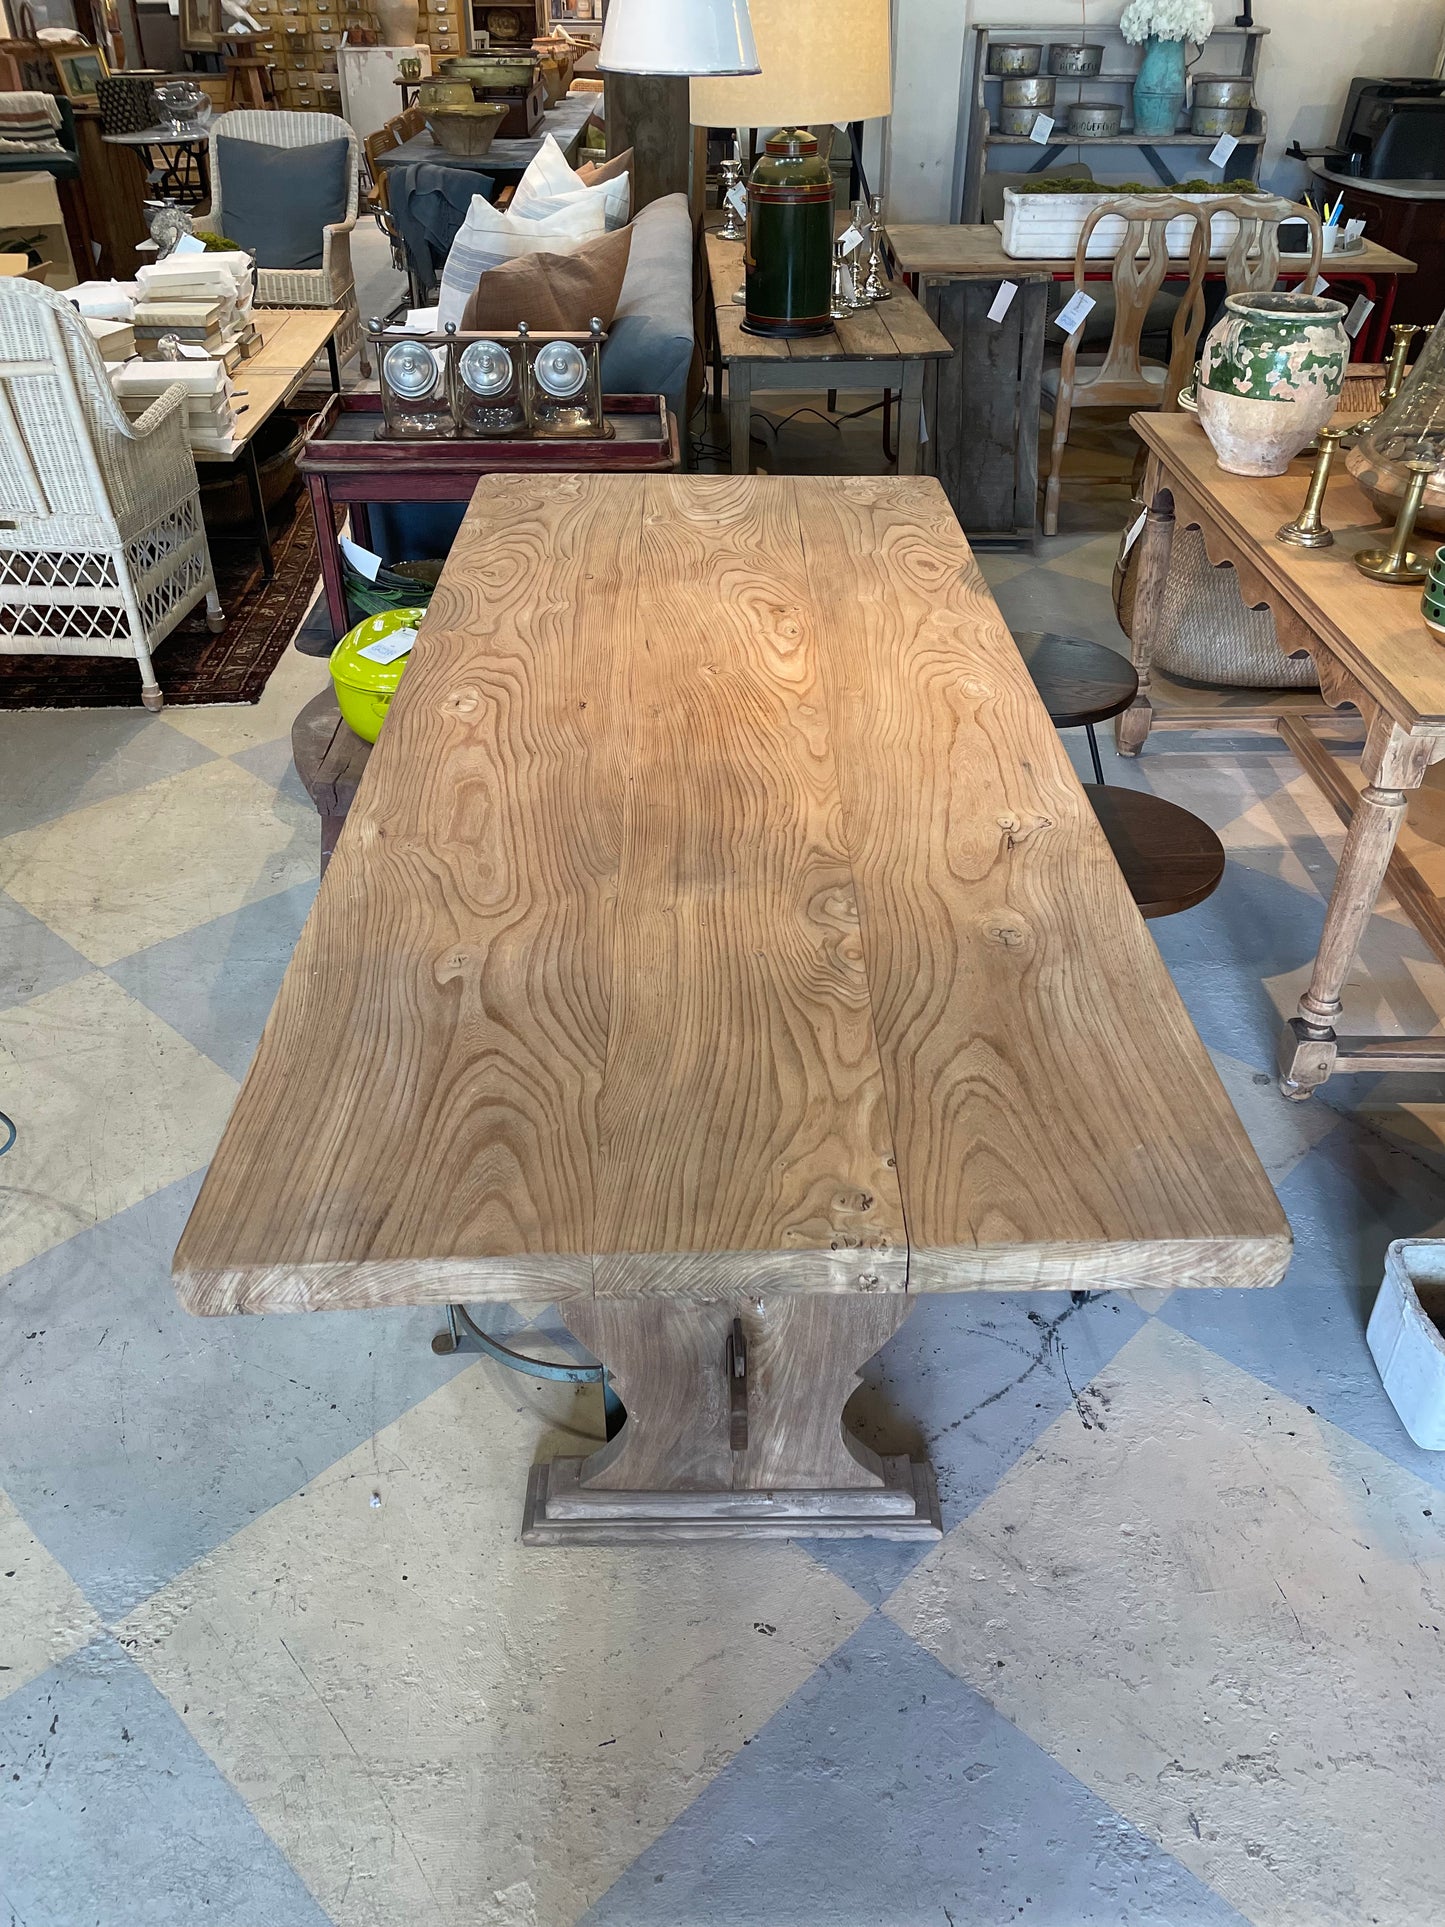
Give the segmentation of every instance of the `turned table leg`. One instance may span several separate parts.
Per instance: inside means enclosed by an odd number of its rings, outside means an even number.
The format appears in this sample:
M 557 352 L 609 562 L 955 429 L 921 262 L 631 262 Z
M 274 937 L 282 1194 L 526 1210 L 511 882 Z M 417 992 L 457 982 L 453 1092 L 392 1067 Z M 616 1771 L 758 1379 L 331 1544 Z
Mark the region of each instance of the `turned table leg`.
M 528 1544 L 762 1536 L 870 1536 L 936 1539 L 940 1529 L 931 1469 L 903 1458 L 881 1458 L 847 1434 L 841 1414 L 863 1364 L 891 1338 L 913 1306 L 904 1295 L 802 1294 L 740 1300 L 591 1299 L 561 1306 L 562 1321 L 603 1362 L 628 1415 L 617 1436 L 587 1458 L 563 1458 L 533 1469 L 522 1536 Z
M 1334 1022 L 1342 1010 L 1341 994 L 1384 879 L 1406 809 L 1408 792 L 1420 783 L 1428 765 L 1429 743 L 1410 736 L 1384 718 L 1369 731 L 1363 762 L 1367 785 L 1355 803 L 1310 980 L 1281 1036 L 1278 1055 L 1280 1089 L 1288 1098 L 1303 1099 L 1331 1076 L 1338 1050 Z
M 1157 459 L 1151 456 L 1145 480 L 1144 496 L 1148 505 L 1144 529 L 1139 537 L 1140 553 L 1135 594 L 1130 657 L 1140 682 L 1133 703 L 1115 719 L 1116 749 L 1121 756 L 1138 756 L 1152 725 L 1152 704 L 1149 695 L 1153 654 L 1163 611 L 1175 523 L 1173 500 L 1167 489 L 1160 487 L 1161 469 Z

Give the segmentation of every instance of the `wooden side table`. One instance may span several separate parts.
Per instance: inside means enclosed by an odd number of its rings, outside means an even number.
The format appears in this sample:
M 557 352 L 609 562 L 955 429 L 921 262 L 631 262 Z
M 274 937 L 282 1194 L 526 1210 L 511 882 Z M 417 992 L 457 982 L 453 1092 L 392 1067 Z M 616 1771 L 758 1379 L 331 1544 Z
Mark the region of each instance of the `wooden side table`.
M 894 391 L 901 395 L 898 437 L 898 474 L 919 472 L 925 367 L 953 355 L 951 345 L 908 290 L 896 282 L 892 299 L 841 318 L 828 335 L 794 338 L 751 335 L 742 329 L 743 309 L 732 298 L 744 279 L 742 244 L 709 231 L 706 240 L 711 286 L 711 307 L 715 363 L 727 366 L 732 472 L 750 473 L 750 422 L 753 392 L 813 390 Z
M 1440 1072 L 1445 1066 L 1445 1037 L 1337 1036 L 1344 989 L 1363 933 L 1385 880 L 1429 945 L 1445 960 L 1445 909 L 1396 846 L 1409 798 L 1432 763 L 1445 759 L 1445 652 L 1422 624 L 1419 590 L 1375 583 L 1353 568 L 1353 554 L 1380 541 L 1379 517 L 1351 476 L 1338 472 L 1326 493 L 1322 518 L 1335 534 L 1334 546 L 1314 551 L 1288 547 L 1274 539 L 1278 528 L 1297 514 L 1308 478 L 1309 462 L 1297 459 L 1283 478 L 1240 477 L 1221 471 L 1198 423 L 1185 414 L 1135 414 L 1130 422 L 1149 452 L 1142 497 L 1148 506 L 1134 605 L 1132 656 L 1141 683 L 1135 702 L 1116 719 L 1116 740 L 1121 754 L 1138 754 L 1151 727 L 1150 677 L 1154 630 L 1162 605 L 1175 523 L 1200 528 L 1211 563 L 1232 563 L 1246 604 L 1270 608 L 1282 652 L 1305 651 L 1315 663 L 1326 702 L 1357 707 L 1366 729 L 1359 792 L 1304 720 L 1281 713 L 1277 730 L 1349 826 L 1309 983 L 1280 1039 L 1280 1088 L 1290 1097 L 1306 1097 L 1336 1071 Z
M 613 437 L 603 440 L 440 440 L 378 441 L 382 417 L 379 393 L 354 393 L 336 398 L 309 437 L 296 464 L 310 491 L 318 538 L 320 566 L 334 641 L 350 627 L 333 506 L 343 504 L 349 508 L 353 538 L 366 547 L 370 540 L 368 505 L 384 503 L 466 503 L 483 474 L 522 472 L 662 472 L 679 467 L 677 427 L 663 397 L 622 395 L 603 398 Z

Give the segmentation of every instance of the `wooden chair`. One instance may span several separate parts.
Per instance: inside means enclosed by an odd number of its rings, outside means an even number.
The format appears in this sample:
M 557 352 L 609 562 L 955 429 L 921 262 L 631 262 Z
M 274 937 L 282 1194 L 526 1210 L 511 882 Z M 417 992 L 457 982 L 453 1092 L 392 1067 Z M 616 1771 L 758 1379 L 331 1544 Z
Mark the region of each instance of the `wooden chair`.
M 217 141 L 228 138 L 294 151 L 298 168 L 303 166 L 305 150 L 343 137 L 349 144 L 347 200 L 341 220 L 323 228 L 320 269 L 257 269 L 257 302 L 264 307 L 331 307 L 341 310 L 344 318 L 337 331 L 337 352 L 342 363 L 357 355 L 363 376 L 371 372 L 360 330 L 360 320 L 350 253 L 350 235 L 358 216 L 360 145 L 354 130 L 340 117 L 324 113 L 242 109 L 219 115 L 211 123 L 209 142 L 211 197 L 208 225 L 225 234 Z
M 1202 205 L 1211 222 L 1216 214 L 1232 214 L 1238 223 L 1225 257 L 1224 294 L 1271 292 L 1275 287 L 1280 273 L 1279 224 L 1287 220 L 1305 221 L 1311 236 L 1309 270 L 1300 288 L 1307 293 L 1313 290 L 1319 275 L 1323 253 L 1322 224 L 1315 209 L 1274 196 L 1237 194 L 1214 197 Z M 1201 286 L 1198 296 L 1200 322 L 1205 310 L 1205 289 Z
M 1045 535 L 1056 535 L 1063 458 L 1073 414 L 1082 408 L 1173 408 L 1192 367 L 1202 313 L 1201 285 L 1208 255 L 1208 233 L 1200 206 L 1184 199 L 1120 196 L 1101 202 L 1085 220 L 1076 249 L 1073 292 L 1088 292 L 1085 276 L 1088 242 L 1100 220 L 1121 217 L 1126 223 L 1113 262 L 1114 327 L 1106 353 L 1080 356 L 1078 328 L 1066 339 L 1059 367 L 1044 369 L 1043 392 L 1053 411 L 1050 464 L 1046 486 L 1043 524 Z M 1171 327 L 1171 349 L 1168 365 L 1142 358 L 1141 339 L 1150 304 L 1160 289 L 1170 264 L 1169 225 L 1181 221 L 1189 226 L 1188 285 Z
M 426 118 L 424 110 L 417 106 L 412 106 L 386 125 L 398 128 L 402 143 L 413 138 L 426 130 Z

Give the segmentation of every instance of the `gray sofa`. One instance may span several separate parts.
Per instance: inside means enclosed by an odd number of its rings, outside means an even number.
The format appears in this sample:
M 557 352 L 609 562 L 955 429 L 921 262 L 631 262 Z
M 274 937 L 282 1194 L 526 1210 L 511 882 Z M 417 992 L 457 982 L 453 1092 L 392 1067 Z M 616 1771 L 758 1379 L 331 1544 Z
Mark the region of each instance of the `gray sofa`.
M 680 440 L 686 445 L 687 395 L 694 355 L 692 223 L 687 196 L 677 193 L 660 198 L 639 211 L 632 223 L 633 238 L 619 304 L 602 356 L 603 387 L 609 393 L 664 393 L 677 422 Z
M 650 203 L 633 218 L 633 238 L 618 309 L 603 349 L 602 366 L 604 392 L 664 394 L 677 422 L 680 448 L 686 452 L 688 396 L 695 354 L 692 296 L 693 262 L 692 227 L 687 197 L 679 192 Z M 466 503 L 449 504 L 375 504 L 370 511 L 372 546 L 387 562 L 445 555 L 459 527 Z

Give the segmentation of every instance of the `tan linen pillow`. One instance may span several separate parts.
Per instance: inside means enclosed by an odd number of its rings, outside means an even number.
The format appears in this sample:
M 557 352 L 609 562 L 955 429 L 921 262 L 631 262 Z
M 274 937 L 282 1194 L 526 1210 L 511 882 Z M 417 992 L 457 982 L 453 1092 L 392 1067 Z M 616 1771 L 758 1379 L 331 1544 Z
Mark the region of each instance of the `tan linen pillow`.
M 585 162 L 574 171 L 584 186 L 595 186 L 614 179 L 625 173 L 631 174 L 634 150 L 629 148 L 606 162 Z
M 512 329 L 524 320 L 532 330 L 586 331 L 594 315 L 608 328 L 614 317 L 627 267 L 633 230 L 627 226 L 585 242 L 566 254 L 539 252 L 517 258 L 484 271 L 466 305 L 461 325 L 463 332 Z

